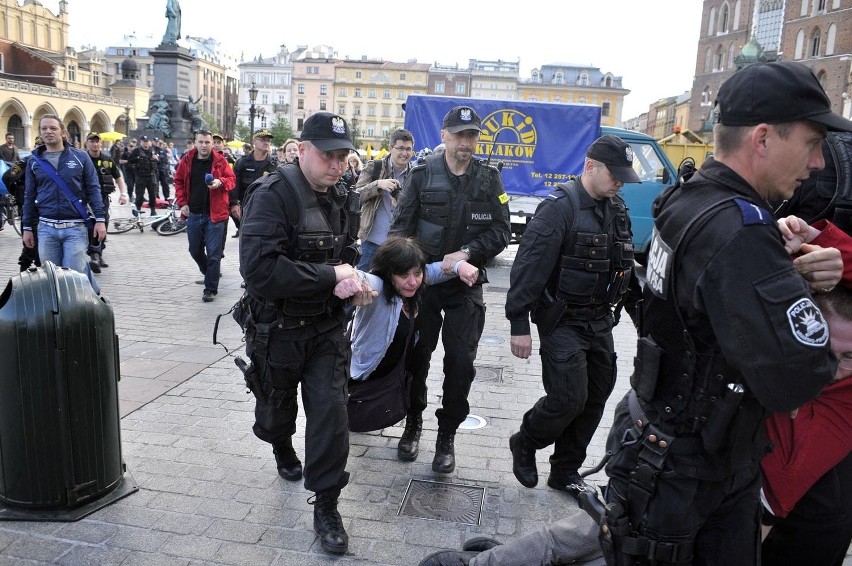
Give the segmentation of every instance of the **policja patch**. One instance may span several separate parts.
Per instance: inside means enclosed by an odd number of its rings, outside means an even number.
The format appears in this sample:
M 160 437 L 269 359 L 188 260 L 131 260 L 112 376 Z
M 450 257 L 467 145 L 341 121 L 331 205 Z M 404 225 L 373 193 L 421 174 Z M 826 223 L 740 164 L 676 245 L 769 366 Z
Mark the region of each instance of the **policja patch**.
M 664 300 L 667 298 L 667 290 L 672 268 L 673 253 L 671 247 L 664 241 L 655 227 L 653 233 L 648 255 L 646 274 L 646 285 L 654 295 Z
M 796 301 L 787 311 L 788 320 L 794 337 L 801 343 L 808 346 L 823 346 L 829 341 L 829 331 L 828 326 L 821 312 L 809 298 L 803 298 Z

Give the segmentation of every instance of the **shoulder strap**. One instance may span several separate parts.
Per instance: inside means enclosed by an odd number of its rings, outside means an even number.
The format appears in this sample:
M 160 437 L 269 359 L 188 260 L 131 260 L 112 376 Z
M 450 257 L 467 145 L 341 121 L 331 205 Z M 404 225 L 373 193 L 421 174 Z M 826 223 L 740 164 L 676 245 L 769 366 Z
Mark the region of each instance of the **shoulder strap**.
M 373 181 L 380 180 L 382 178 L 383 168 L 383 159 L 377 159 L 373 160 L 373 169 Z
M 73 193 L 64 180 L 60 178 L 58 174 L 52 165 L 33 153 L 32 158 L 37 162 L 60 188 L 65 196 L 69 200 L 85 222 L 90 218 L 87 210 L 83 204 Z

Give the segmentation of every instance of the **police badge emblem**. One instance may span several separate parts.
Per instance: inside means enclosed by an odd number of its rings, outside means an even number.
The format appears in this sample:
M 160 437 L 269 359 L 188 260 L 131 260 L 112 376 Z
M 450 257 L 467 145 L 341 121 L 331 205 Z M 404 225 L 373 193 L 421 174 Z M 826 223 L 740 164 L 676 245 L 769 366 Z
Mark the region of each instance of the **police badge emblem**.
M 331 120 L 332 131 L 337 135 L 345 135 L 346 131 L 345 122 L 342 118 L 338 116 L 334 116 Z
M 794 338 L 799 342 L 808 346 L 823 346 L 829 341 L 829 331 L 828 326 L 821 312 L 809 298 L 801 298 L 787 309 L 787 316 Z
M 464 107 L 459 110 L 459 119 L 464 122 L 468 122 L 472 121 L 472 109 Z
M 634 157 L 633 149 L 629 146 L 625 148 L 625 156 L 627 160 L 627 162 L 631 164 L 632 165 Z

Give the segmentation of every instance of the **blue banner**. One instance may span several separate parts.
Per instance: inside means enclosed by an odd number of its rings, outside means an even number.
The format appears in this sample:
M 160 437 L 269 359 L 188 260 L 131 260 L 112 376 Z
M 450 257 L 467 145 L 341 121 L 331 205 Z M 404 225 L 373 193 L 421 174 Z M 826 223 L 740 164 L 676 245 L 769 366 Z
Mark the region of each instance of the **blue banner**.
M 567 180 L 568 174 L 581 174 L 586 150 L 600 134 L 600 106 L 516 101 L 485 100 L 468 98 L 419 95 L 408 96 L 405 107 L 405 128 L 413 133 L 415 140 L 415 150 L 426 148 L 433 149 L 441 143 L 440 132 L 444 115 L 453 107 L 463 105 L 472 107 L 482 119 L 482 132 L 475 153 L 477 157 L 484 159 L 491 158 L 491 163 L 503 162 L 502 176 L 506 192 L 510 194 L 544 196 L 551 192 L 552 187 Z

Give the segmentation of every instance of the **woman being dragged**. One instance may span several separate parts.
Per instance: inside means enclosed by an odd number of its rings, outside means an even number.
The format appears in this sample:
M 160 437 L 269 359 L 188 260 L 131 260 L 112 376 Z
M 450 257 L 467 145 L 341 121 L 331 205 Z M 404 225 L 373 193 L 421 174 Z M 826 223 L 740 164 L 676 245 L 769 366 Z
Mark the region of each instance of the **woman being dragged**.
M 406 363 L 415 345 L 414 321 L 422 298 L 421 289 L 423 284 L 437 284 L 457 276 L 469 285 L 474 285 L 479 274 L 479 269 L 463 260 L 455 264 L 452 273 L 442 273 L 440 261 L 426 265 L 424 253 L 412 238 L 389 237 L 377 250 L 369 273 L 362 273 L 373 290 L 377 291 L 379 296 L 369 305 L 356 307 L 352 330 L 352 349 L 350 391 L 350 430 L 357 431 L 376 430 L 402 420 L 409 403 L 408 387 L 411 375 L 406 375 Z M 401 398 L 392 391 L 401 384 Z M 383 394 L 389 398 L 382 400 L 374 399 Z

